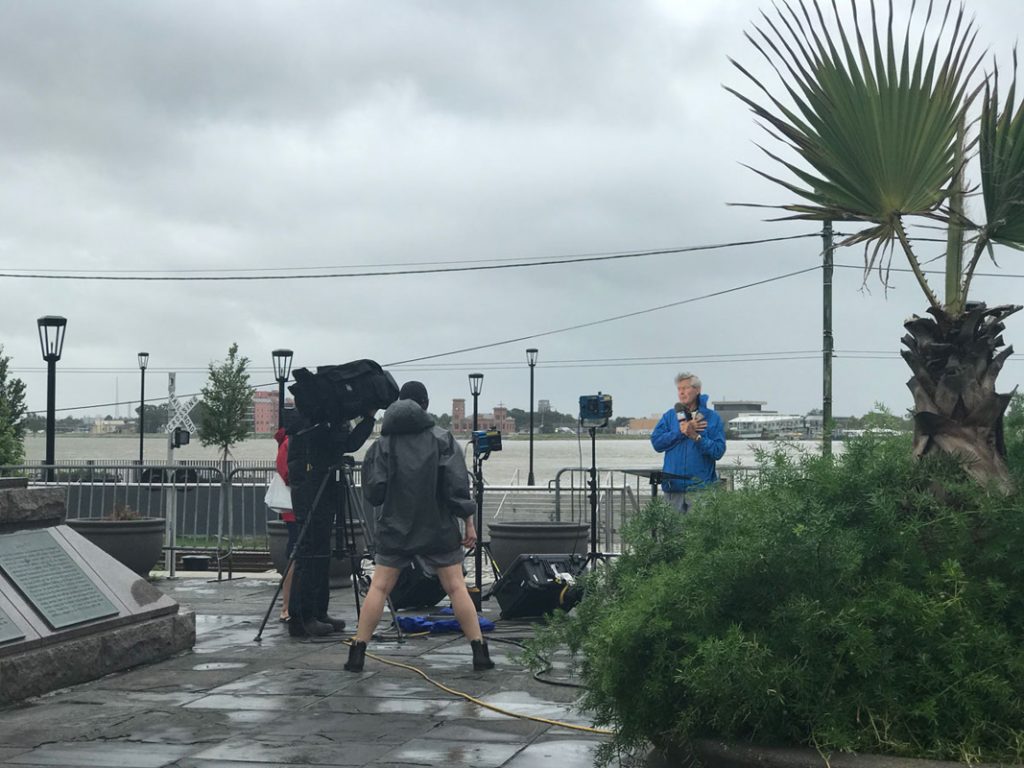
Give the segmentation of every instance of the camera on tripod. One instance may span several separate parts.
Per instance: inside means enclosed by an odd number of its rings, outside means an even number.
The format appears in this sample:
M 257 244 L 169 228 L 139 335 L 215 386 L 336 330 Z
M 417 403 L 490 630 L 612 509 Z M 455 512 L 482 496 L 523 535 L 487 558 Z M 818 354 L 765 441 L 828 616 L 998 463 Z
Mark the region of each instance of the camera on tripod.
M 500 452 L 502 448 L 501 432 L 497 430 L 479 430 L 472 433 L 472 439 L 474 455 L 486 459 L 491 452 Z
M 337 424 L 366 415 L 373 411 L 386 408 L 398 399 L 399 387 L 390 373 L 386 371 L 375 361 L 364 359 L 338 365 L 319 366 L 314 373 L 303 367 L 292 372 L 295 381 L 288 389 L 294 395 L 296 409 L 311 423 L 327 422 Z
M 579 397 L 579 418 L 582 426 L 592 428 L 607 426 L 609 420 L 612 416 L 612 395 L 599 393 L 595 395 L 584 395 Z

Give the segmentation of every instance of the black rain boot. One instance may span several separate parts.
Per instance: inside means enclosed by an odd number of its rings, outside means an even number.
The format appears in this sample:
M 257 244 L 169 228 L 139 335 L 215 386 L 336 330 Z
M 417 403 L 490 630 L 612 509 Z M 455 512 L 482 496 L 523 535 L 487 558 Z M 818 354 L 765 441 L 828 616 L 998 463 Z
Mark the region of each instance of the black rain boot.
M 302 626 L 308 636 L 314 637 L 330 635 L 333 631 L 333 627 L 329 624 L 323 622 L 316 619 L 310 619 L 303 622 Z
M 471 644 L 473 659 L 473 667 L 474 671 L 482 671 L 495 668 L 494 662 L 490 659 L 488 647 L 485 640 L 473 640 Z
M 317 621 L 330 625 L 335 633 L 344 632 L 347 623 L 344 620 L 335 618 L 325 614 L 317 617 Z
M 353 641 L 350 646 L 348 661 L 344 664 L 344 670 L 352 672 L 362 672 L 364 665 L 367 646 L 365 642 L 357 641 Z

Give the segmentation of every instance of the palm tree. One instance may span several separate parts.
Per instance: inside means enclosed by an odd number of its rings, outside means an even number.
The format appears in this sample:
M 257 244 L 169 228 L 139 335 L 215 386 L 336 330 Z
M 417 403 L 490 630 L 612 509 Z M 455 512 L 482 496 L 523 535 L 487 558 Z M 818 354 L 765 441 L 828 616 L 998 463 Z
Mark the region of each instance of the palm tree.
M 769 64 L 783 87 L 774 93 L 750 70 L 732 61 L 759 93 L 753 98 L 727 87 L 753 111 L 767 132 L 798 156 L 791 161 L 762 147 L 768 157 L 786 170 L 785 177 L 751 169 L 794 194 L 797 201 L 775 207 L 790 213 L 784 219 L 851 221 L 858 229 L 838 245 L 864 245 L 865 279 L 874 271 L 887 284 L 893 254 L 903 252 L 928 302 L 928 316 L 907 320 L 902 354 L 914 374 L 908 383 L 915 400 L 914 454 L 919 457 L 936 450 L 960 455 L 974 478 L 1010 491 L 1001 420 L 1012 395 L 995 392 L 996 377 L 1013 348 L 1003 345 L 1004 320 L 1022 307 L 1015 305 L 990 306 L 967 300 L 972 278 L 981 257 L 997 244 L 1024 249 L 1024 108 L 1014 110 L 1016 63 L 1005 101 L 1000 102 L 998 67 L 984 73 L 980 56 L 973 54 L 976 26 L 948 1 L 941 13 L 932 2 L 911 5 L 908 19 L 898 32 L 891 1 L 885 15 L 874 4 L 850 0 L 848 17 L 835 0 L 823 9 L 818 0 L 785 0 L 764 14 L 746 38 Z M 946 231 L 944 301 L 928 282 L 908 227 L 943 227 Z M 963 199 L 978 188 L 965 187 L 965 167 L 975 155 L 979 162 L 985 224 L 970 220 Z

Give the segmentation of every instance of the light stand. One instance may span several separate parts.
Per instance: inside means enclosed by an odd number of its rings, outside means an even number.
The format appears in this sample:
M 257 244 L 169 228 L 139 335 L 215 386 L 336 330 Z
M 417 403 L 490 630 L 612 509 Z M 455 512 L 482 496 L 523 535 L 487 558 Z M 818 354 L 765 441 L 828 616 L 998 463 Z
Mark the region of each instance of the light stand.
M 477 612 L 481 610 L 482 596 L 483 504 L 483 483 L 482 468 L 475 451 L 473 468 L 474 482 L 474 493 L 476 504 L 475 524 L 477 531 L 477 542 L 474 548 L 475 590 L 470 590 L 470 594 Z M 478 398 L 482 390 L 482 382 L 484 377 L 483 373 L 471 373 L 469 376 L 470 390 L 473 397 L 473 432 L 477 431 L 478 419 Z
M 293 351 L 289 349 L 278 349 L 271 352 L 275 377 L 279 387 L 278 408 L 278 424 L 279 428 L 283 426 L 284 420 L 285 392 L 285 386 L 289 378 L 292 363 Z
M 526 350 L 528 364 L 530 371 L 530 407 L 529 430 L 529 467 L 527 484 L 531 487 L 535 485 L 534 466 L 534 370 L 537 360 L 538 350 L 535 348 L 530 348 Z
M 145 373 L 148 366 L 149 352 L 139 352 L 137 357 L 141 375 L 140 388 L 139 431 L 139 465 L 142 466 L 144 462 L 144 438 L 145 430 L 144 426 L 145 418 Z
M 588 428 L 591 442 L 591 462 L 588 485 L 590 489 L 589 498 L 591 514 L 590 550 L 587 556 L 587 560 L 592 570 L 596 565 L 596 561 L 604 559 L 609 556 L 599 550 L 598 531 L 598 485 L 596 461 L 596 428 L 607 426 L 612 413 L 612 396 L 598 392 L 597 396 L 580 396 L 580 426 Z
M 53 467 L 55 460 L 55 409 L 56 363 L 61 358 L 67 321 L 63 316 L 45 316 L 37 319 L 38 330 L 43 358 L 47 365 L 47 401 L 45 463 L 49 467 L 45 474 L 45 479 L 48 483 L 54 479 Z
M 478 531 L 477 541 L 474 547 L 475 575 L 474 587 L 468 590 L 478 613 L 481 609 L 481 603 L 484 598 L 482 586 L 483 553 L 486 548 L 493 575 L 497 581 L 500 575 L 489 546 L 489 542 L 484 542 L 482 534 L 482 519 L 484 496 L 484 481 L 482 467 L 484 462 L 490 457 L 492 450 L 501 451 L 500 432 L 490 432 L 485 436 L 481 433 L 475 433 L 473 441 L 473 476 L 474 498 L 476 509 L 475 517 L 477 521 Z M 482 437 L 488 440 L 487 447 L 481 448 L 477 440 Z
M 590 425 L 589 432 L 591 443 L 591 465 L 589 471 L 589 479 L 588 484 L 590 488 L 589 499 L 591 514 L 590 549 L 587 558 L 588 563 L 593 567 L 596 560 L 604 556 L 598 552 L 598 503 L 596 457 L 596 427 Z

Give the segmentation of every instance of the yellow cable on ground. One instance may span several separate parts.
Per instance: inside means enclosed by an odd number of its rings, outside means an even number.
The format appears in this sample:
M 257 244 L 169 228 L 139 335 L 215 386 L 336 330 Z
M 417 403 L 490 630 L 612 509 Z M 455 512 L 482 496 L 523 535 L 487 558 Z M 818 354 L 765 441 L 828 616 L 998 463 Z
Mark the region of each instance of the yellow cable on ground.
M 448 693 L 464 699 L 479 706 L 504 715 L 568 729 L 603 735 L 613 735 L 612 731 L 599 728 L 572 724 L 550 719 L 513 712 L 485 702 L 464 692 L 453 689 L 431 678 L 422 670 L 414 666 L 395 661 L 367 652 L 365 656 L 388 665 L 412 671 L 434 686 Z M 352 640 L 344 640 L 344 644 L 351 645 Z

